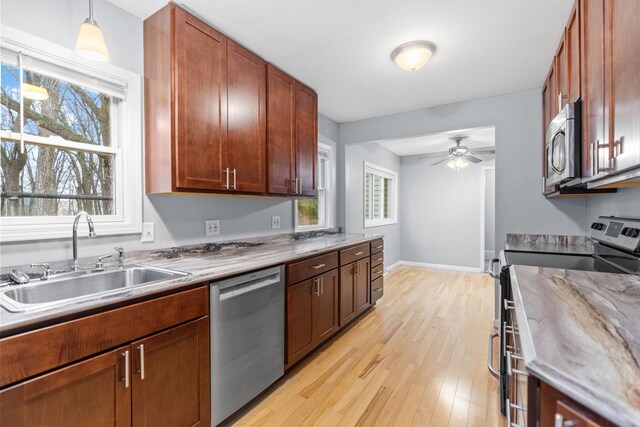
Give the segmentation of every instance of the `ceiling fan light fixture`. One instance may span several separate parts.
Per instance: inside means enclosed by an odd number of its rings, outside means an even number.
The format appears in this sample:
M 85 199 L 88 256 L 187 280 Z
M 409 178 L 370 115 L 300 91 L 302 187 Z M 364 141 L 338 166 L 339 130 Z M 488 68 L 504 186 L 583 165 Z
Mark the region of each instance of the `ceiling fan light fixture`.
M 93 1 L 89 0 L 89 16 L 81 26 L 78 36 L 75 50 L 77 54 L 92 61 L 101 62 L 107 62 L 109 59 L 109 55 L 102 31 L 93 17 Z
M 391 58 L 398 66 L 407 71 L 415 71 L 425 66 L 436 52 L 436 46 L 434 43 L 427 41 L 413 41 L 411 42 L 405 43 L 395 48 L 391 54 Z
M 461 170 L 463 168 L 469 165 L 469 161 L 461 157 L 457 157 L 452 159 L 446 165 L 453 169 L 457 172 Z

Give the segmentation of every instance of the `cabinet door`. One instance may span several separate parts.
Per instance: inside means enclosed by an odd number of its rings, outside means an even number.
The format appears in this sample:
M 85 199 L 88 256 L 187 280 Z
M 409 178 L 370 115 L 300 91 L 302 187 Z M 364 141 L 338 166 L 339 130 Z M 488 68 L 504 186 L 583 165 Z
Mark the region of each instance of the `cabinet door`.
M 604 75 L 608 77 L 606 91 L 610 93 L 609 106 L 609 138 L 611 165 L 611 172 L 617 172 L 640 165 L 640 2 L 636 0 L 608 0 L 605 9 L 605 22 L 610 25 L 609 31 L 605 31 L 605 50 L 610 47 L 610 54 L 606 54 L 607 62 Z
M 176 61 L 175 68 L 177 93 L 174 101 L 177 105 L 174 118 L 177 128 L 174 144 L 176 158 L 175 165 L 175 187 L 181 190 L 222 190 L 226 181 L 225 171 L 227 167 L 227 127 L 226 123 L 227 81 L 227 39 L 179 8 L 174 8 L 175 18 L 175 49 Z
M 261 58 L 233 42 L 228 40 L 228 89 L 227 112 L 228 128 L 227 132 L 228 154 L 228 162 L 232 170 L 230 185 L 234 190 L 249 192 L 266 192 L 266 64 Z
M 296 164 L 296 177 L 298 180 L 298 186 L 299 194 L 307 196 L 316 196 L 316 183 L 317 147 L 318 143 L 317 122 L 318 118 L 317 109 L 317 94 L 312 90 L 296 82 L 295 105 Z
M 267 65 L 267 184 L 268 193 L 285 194 L 292 194 L 294 189 L 295 167 L 295 130 L 294 126 L 295 116 L 295 80 L 271 65 Z
M 314 341 L 318 344 L 324 341 L 339 329 L 338 308 L 338 270 L 335 269 L 320 276 L 320 290 L 319 295 L 315 295 L 313 311 L 314 323 L 313 332 Z
M 557 106 L 555 111 L 557 112 L 565 105 L 568 99 L 569 84 L 568 67 L 568 57 L 567 52 L 568 50 L 566 40 L 566 32 L 562 38 L 555 57 L 555 66 L 556 90 L 554 100 Z
M 581 91 L 580 82 L 581 78 L 580 61 L 580 31 L 579 8 L 579 1 L 576 1 L 568 22 L 565 33 L 567 57 L 567 76 L 568 80 L 567 91 L 567 97 L 566 102 L 576 102 L 580 97 Z
M 355 262 L 341 267 L 340 270 L 340 282 L 339 286 L 340 290 L 340 301 L 339 305 L 340 311 L 340 328 L 356 317 L 357 313 L 356 298 L 356 287 L 358 262 Z
M 581 16 L 581 29 L 582 95 L 584 99 L 582 107 L 583 177 L 588 178 L 598 175 L 600 167 L 603 163 L 602 159 L 606 160 L 608 156 L 608 136 L 605 132 L 605 121 L 604 110 L 605 106 L 604 85 L 604 0 L 581 0 L 580 6 Z
M 357 268 L 355 281 L 356 283 L 356 311 L 357 315 L 363 312 L 371 306 L 371 277 L 370 258 L 366 258 L 357 262 Z
M 210 426 L 210 369 L 209 346 L 209 317 L 204 317 L 139 341 L 132 344 L 133 412 L 133 427 L 168 425 L 166 426 Z
M 313 313 L 314 299 L 318 284 L 315 279 L 309 279 L 300 283 L 286 287 L 287 299 L 287 364 L 290 365 L 294 363 L 314 348 L 314 322 Z
M 0 425 L 11 426 L 85 426 L 89 427 L 100 426 L 130 426 L 131 416 L 131 383 L 125 385 L 125 357 L 131 357 L 127 346 L 35 378 L 0 392 Z

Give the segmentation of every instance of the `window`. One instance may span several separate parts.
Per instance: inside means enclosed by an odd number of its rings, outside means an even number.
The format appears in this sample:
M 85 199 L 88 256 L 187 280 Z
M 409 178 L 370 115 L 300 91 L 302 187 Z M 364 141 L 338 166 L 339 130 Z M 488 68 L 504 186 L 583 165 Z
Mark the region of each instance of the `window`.
M 317 198 L 298 200 L 294 203 L 295 209 L 296 231 L 330 228 L 333 227 L 333 216 L 335 201 L 335 182 L 333 152 L 332 147 L 326 144 L 319 143 L 317 170 Z
M 139 76 L 108 64 L 94 64 L 77 57 L 74 52 L 7 27 L 2 27 L 0 125 L 1 155 L 0 229 L 2 242 L 64 237 L 70 236 L 71 218 L 81 209 L 93 217 L 97 235 L 140 233 L 142 192 L 141 171 L 141 93 Z
M 364 165 L 364 227 L 371 227 L 397 223 L 397 173 L 393 171 L 365 162 Z

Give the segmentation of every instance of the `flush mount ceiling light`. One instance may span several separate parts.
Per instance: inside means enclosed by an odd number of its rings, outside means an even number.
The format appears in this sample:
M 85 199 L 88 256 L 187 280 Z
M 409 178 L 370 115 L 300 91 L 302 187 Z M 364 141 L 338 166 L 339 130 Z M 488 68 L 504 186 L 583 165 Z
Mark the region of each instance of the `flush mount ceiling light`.
M 91 60 L 99 62 L 106 62 L 109 60 L 109 56 L 102 32 L 96 21 L 93 19 L 93 0 L 89 0 L 89 16 L 81 26 L 78 36 L 75 50 L 78 55 Z
M 394 49 L 391 54 L 391 58 L 398 66 L 407 71 L 414 71 L 421 68 L 427 64 L 436 51 L 436 44 L 426 41 L 413 41 L 401 45 Z

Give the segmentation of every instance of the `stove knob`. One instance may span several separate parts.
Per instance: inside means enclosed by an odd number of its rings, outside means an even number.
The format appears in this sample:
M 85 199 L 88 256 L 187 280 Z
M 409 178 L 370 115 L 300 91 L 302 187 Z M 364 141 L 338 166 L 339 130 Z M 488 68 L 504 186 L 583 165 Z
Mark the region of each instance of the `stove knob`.
M 640 229 L 636 228 L 634 229 L 632 229 L 632 236 L 630 237 L 636 238 L 640 236 Z
M 591 229 L 597 229 L 597 227 L 598 223 L 594 222 L 593 224 L 592 222 Z
M 628 227 L 622 228 L 621 235 L 626 236 L 630 236 L 632 233 L 632 229 Z

